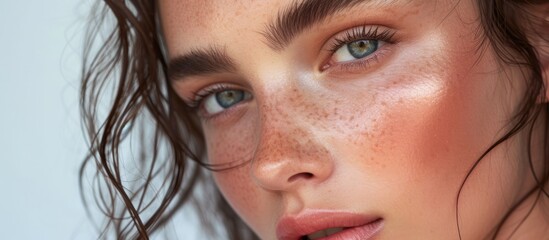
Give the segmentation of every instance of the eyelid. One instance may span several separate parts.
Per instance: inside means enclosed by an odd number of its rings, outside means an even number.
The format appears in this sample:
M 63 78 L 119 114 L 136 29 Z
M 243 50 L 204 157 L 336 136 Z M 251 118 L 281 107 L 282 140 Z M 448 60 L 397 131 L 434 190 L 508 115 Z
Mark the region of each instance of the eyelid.
M 327 41 L 323 48 L 323 49 L 328 51 L 335 52 L 340 46 L 355 40 L 364 39 L 372 39 L 381 40 L 390 43 L 395 43 L 394 35 L 396 34 L 395 30 L 379 25 L 372 25 L 364 24 L 364 25 L 353 27 L 340 32 L 336 34 Z

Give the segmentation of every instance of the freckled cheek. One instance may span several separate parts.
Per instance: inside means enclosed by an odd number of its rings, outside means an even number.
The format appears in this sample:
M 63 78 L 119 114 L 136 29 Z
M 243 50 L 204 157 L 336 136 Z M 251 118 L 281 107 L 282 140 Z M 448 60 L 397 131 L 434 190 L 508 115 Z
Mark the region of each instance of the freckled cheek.
M 454 77 L 441 75 L 425 79 L 430 84 L 416 85 L 412 88 L 395 89 L 395 92 L 382 99 L 384 103 L 375 103 L 373 111 L 379 112 L 378 118 L 372 118 L 370 127 L 365 135 L 369 148 L 367 165 L 362 166 L 367 169 L 374 167 L 373 175 L 380 179 L 385 179 L 387 184 L 400 190 L 392 192 L 422 199 L 422 204 L 431 204 L 438 201 L 452 203 L 458 187 L 472 164 L 492 142 L 499 126 L 495 126 L 495 113 L 489 101 L 494 101 L 489 89 L 494 89 L 489 80 Z M 396 196 L 390 199 L 399 199 L 403 196 Z
M 261 214 L 266 214 L 261 211 L 261 206 L 266 206 L 260 204 L 263 200 L 257 187 L 251 177 L 250 172 L 250 166 L 249 162 L 253 156 L 255 141 L 253 130 L 253 122 L 246 116 L 236 124 L 227 129 L 211 128 L 206 127 L 205 131 L 209 163 L 222 166 L 234 166 L 242 164 L 242 166 L 227 170 L 218 172 L 214 172 L 213 176 L 219 189 L 225 198 L 237 213 L 249 224 L 258 223 Z M 254 229 L 259 229 L 255 226 Z
M 363 169 L 376 169 L 371 171 L 373 175 L 385 178 L 395 175 L 395 179 L 418 180 L 425 181 L 437 174 L 443 183 L 451 176 L 461 180 L 463 174 L 482 151 L 491 138 L 491 134 L 486 134 L 490 120 L 485 114 L 491 112 L 486 103 L 487 89 L 492 89 L 486 81 L 475 79 L 463 79 L 442 74 L 409 76 L 411 75 L 394 76 L 392 81 L 399 83 L 393 86 L 388 82 L 388 87 L 370 95 L 371 99 L 355 109 L 347 109 L 348 113 L 353 112 L 352 116 L 345 121 L 337 123 L 343 126 L 337 130 L 344 142 L 335 138 L 334 142 L 345 159 L 353 159 L 354 164 L 363 165 Z
M 256 134 L 254 131 L 256 128 L 256 121 L 252 115 L 252 114 L 245 113 L 236 119 L 230 119 L 233 121 L 222 125 L 211 126 L 203 124 L 204 133 L 206 137 L 206 143 L 208 154 L 208 159 L 210 164 L 233 165 L 250 161 L 253 156 L 256 143 Z
M 252 179 L 250 178 L 249 165 L 245 165 L 238 168 L 213 173 L 214 179 L 218 187 L 222 194 L 235 211 L 249 224 L 257 221 L 260 217 L 262 213 L 261 209 L 259 189 L 254 185 Z

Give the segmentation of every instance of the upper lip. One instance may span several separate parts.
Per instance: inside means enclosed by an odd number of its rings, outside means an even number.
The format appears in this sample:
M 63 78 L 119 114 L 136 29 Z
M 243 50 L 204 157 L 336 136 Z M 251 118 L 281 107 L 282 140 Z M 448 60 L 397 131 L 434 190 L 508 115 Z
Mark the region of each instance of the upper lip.
M 318 231 L 330 228 L 346 228 L 360 226 L 376 221 L 381 218 L 374 216 L 369 216 L 355 213 L 330 210 L 306 210 L 296 215 L 287 215 L 282 217 L 277 224 L 276 232 L 278 240 L 298 240 L 303 236 L 314 233 Z

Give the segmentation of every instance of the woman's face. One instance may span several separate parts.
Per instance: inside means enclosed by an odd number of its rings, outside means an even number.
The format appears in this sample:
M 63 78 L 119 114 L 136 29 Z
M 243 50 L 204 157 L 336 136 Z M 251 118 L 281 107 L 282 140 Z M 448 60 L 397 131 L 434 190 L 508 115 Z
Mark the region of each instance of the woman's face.
M 209 161 L 213 164 L 245 164 L 236 168 L 214 173 L 217 185 L 232 207 L 262 239 L 292 239 L 330 228 L 333 239 L 364 239 L 371 235 L 378 239 L 457 239 L 456 206 L 463 239 L 480 239 L 486 237 L 524 190 L 527 166 L 515 160 L 521 153 L 519 140 L 506 142 L 485 157 L 466 182 L 458 204 L 457 193 L 466 175 L 480 155 L 504 133 L 520 97 L 521 81 L 511 81 L 520 75 L 516 69 L 501 69 L 491 48 L 479 48 L 482 37 L 476 1 L 428 0 L 280 0 L 276 1 L 192 0 L 166 0 L 160 2 L 162 22 L 171 62 L 169 68 L 175 91 L 190 105 L 196 105 L 206 139 Z

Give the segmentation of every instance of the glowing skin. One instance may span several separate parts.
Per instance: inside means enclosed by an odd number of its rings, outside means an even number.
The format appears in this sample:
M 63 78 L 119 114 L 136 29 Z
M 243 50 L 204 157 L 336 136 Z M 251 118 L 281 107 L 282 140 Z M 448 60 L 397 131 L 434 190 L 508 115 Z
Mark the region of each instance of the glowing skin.
M 236 70 L 175 79 L 173 86 L 183 99 L 192 101 L 194 92 L 219 84 L 233 90 L 242 90 L 248 94 L 244 100 L 221 112 L 213 98 L 203 100 L 200 115 L 204 116 L 203 125 L 210 162 L 216 164 L 250 161 L 242 167 L 213 174 L 219 188 L 236 211 L 262 239 L 276 239 L 275 226 L 281 216 L 296 214 L 309 209 L 340 210 L 382 217 L 385 225 L 375 239 L 458 239 L 455 216 L 457 191 L 466 174 L 479 156 L 504 132 L 521 96 L 522 82 L 517 68 L 501 71 L 491 48 L 481 56 L 478 51 L 478 16 L 475 1 L 396 1 L 389 3 L 362 4 L 343 10 L 299 34 L 284 49 L 272 49 L 264 35 L 266 26 L 277 17 L 278 12 L 287 8 L 294 1 L 165 0 L 159 2 L 170 59 L 211 46 L 224 50 L 236 65 Z M 495 149 L 485 158 L 467 181 L 459 202 L 462 239 L 482 239 L 490 236 L 490 231 L 499 221 L 511 205 L 533 186 L 527 162 L 517 160 L 525 155 L 523 133 Z M 376 51 L 363 59 L 349 61 L 349 54 L 334 55 L 329 50 L 337 36 L 343 36 L 353 28 L 375 29 L 394 32 L 392 41 L 381 41 Z M 532 217 L 515 236 L 542 236 L 543 232 L 532 230 L 548 224 L 540 217 L 543 210 L 536 208 Z M 210 117 L 204 109 L 214 109 L 217 115 Z

